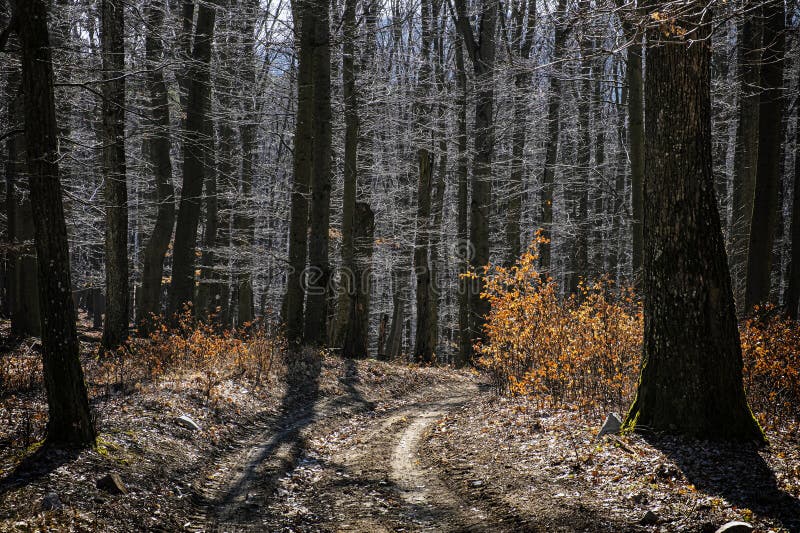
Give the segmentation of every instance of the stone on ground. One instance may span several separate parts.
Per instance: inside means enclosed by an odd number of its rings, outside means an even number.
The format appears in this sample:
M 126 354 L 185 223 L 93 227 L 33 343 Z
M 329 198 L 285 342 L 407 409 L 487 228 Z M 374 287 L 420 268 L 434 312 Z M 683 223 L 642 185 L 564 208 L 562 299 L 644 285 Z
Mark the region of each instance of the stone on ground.
M 200 431 L 201 429 L 199 425 L 192 419 L 188 415 L 183 415 L 176 418 L 175 421 L 176 424 L 192 431 Z
M 618 415 L 614 413 L 610 413 L 607 417 L 605 421 L 598 434 L 598 437 L 607 434 L 618 434 L 620 431 L 622 426 L 622 422 Z
M 110 473 L 98 480 L 96 484 L 97 488 L 102 490 L 110 494 L 127 494 L 128 491 L 121 478 L 118 473 Z
M 716 530 L 716 533 L 751 533 L 754 529 L 752 525 L 746 522 L 737 521 L 733 521 L 725 524 Z

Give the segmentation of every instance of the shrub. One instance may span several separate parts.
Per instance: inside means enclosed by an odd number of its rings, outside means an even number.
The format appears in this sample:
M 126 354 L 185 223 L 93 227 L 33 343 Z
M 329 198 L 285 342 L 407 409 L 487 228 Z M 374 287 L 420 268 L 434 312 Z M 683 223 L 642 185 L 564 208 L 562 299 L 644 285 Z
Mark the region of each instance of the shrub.
M 483 271 L 484 288 L 483 297 L 489 300 L 491 308 L 485 328 L 485 342 L 476 346 L 478 365 L 487 371 L 499 392 L 514 395 L 529 395 L 543 407 L 573 407 L 596 415 L 611 409 L 626 410 L 632 399 L 637 382 L 643 339 L 643 319 L 641 305 L 630 289 L 615 287 L 608 278 L 589 284 L 581 284 L 580 294 L 562 298 L 557 284 L 537 271 L 538 247 L 544 241 L 540 235 L 512 267 L 488 267 Z M 800 331 L 796 322 L 783 317 L 773 308 L 766 308 L 740 324 L 742 347 L 744 384 L 751 407 L 765 428 L 774 429 L 780 425 L 791 431 L 800 428 Z
M 561 299 L 557 283 L 537 272 L 538 245 L 545 241 L 539 235 L 514 266 L 487 268 L 483 277 L 485 285 L 482 296 L 490 301 L 491 307 L 485 330 L 487 343 L 477 346 L 479 357 L 478 364 L 489 372 L 497 388 L 504 393 L 534 395 L 545 406 L 573 406 L 583 409 L 605 409 L 624 406 L 632 397 L 634 382 L 632 378 L 638 368 L 642 335 L 642 309 L 629 290 L 617 290 L 609 279 L 603 279 L 591 284 L 580 284 L 580 294 Z

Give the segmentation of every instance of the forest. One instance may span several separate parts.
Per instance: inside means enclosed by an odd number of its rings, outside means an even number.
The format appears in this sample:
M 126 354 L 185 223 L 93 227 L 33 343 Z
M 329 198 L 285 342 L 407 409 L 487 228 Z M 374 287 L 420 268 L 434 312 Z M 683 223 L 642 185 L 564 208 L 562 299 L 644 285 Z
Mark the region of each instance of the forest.
M 796 0 L 0 0 L 0 450 L 0 531 L 595 531 L 800 532 L 800 3 Z

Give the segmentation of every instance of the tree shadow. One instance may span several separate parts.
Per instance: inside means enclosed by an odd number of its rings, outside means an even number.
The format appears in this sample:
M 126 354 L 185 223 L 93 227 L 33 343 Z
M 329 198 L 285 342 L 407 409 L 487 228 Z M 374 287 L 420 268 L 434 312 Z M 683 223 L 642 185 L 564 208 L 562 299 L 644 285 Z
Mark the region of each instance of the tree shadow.
M 800 500 L 780 488 L 775 474 L 759 452 L 761 447 L 754 443 L 725 443 L 705 441 L 693 441 L 677 437 L 658 436 L 650 435 L 644 439 L 663 453 L 676 464 L 696 490 L 724 498 L 733 506 L 750 509 L 756 514 L 776 521 L 790 531 L 800 531 Z
M 299 349 L 289 354 L 287 363 L 286 392 L 282 400 L 278 418 L 271 426 L 271 437 L 265 442 L 255 447 L 248 458 L 240 475 L 215 501 L 198 502 L 215 510 L 214 519 L 221 525 L 233 521 L 238 525 L 256 524 L 267 501 L 251 501 L 250 496 L 257 493 L 268 500 L 275 493 L 280 479 L 290 472 L 306 453 L 307 446 L 304 430 L 319 419 L 320 379 L 323 361 L 317 353 L 309 349 Z M 344 398 L 333 400 L 331 405 L 342 404 L 347 408 L 370 409 L 374 404 L 365 400 L 355 385 L 360 381 L 355 363 L 345 359 L 345 372 L 340 379 L 348 392 Z
M 77 459 L 84 450 L 80 448 L 59 448 L 50 446 L 45 443 L 35 451 L 28 455 L 7 474 L 0 478 L 0 497 L 11 491 L 30 484 L 47 476 L 60 467 Z

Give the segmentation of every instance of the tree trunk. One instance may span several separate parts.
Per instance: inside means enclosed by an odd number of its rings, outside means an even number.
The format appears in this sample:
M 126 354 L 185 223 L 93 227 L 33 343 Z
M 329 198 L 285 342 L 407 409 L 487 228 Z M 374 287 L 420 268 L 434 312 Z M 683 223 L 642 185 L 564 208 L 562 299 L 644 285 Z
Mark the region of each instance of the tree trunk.
M 476 41 L 467 13 L 464 0 L 459 0 L 458 5 L 458 25 L 473 63 L 477 91 L 475 103 L 475 156 L 472 177 L 472 195 L 470 203 L 469 238 L 471 247 L 470 268 L 480 276 L 475 283 L 468 283 L 470 314 L 470 327 L 471 343 L 468 354 L 472 355 L 472 344 L 482 338 L 484 322 L 489 311 L 489 301 L 480 297 L 483 287 L 482 277 L 483 270 L 489 263 L 489 235 L 492 188 L 492 166 L 495 136 L 494 119 L 494 73 L 496 53 L 495 39 L 498 8 L 496 0 L 482 0 L 478 22 L 479 33 Z
M 286 333 L 289 342 L 298 342 L 303 340 L 305 285 L 308 238 L 309 205 L 308 198 L 312 167 L 313 141 L 313 88 L 315 27 L 316 23 L 313 8 L 304 3 L 297 3 L 294 8 L 294 19 L 298 25 L 299 43 L 297 74 L 297 104 L 293 158 L 293 179 L 289 236 L 289 267 L 287 288 L 283 308 L 283 318 L 286 324 Z
M 512 3 L 512 18 L 514 22 L 514 34 L 512 46 L 517 55 L 512 60 L 517 63 L 514 75 L 513 116 L 512 151 L 512 163 L 510 175 L 510 189 L 505 231 L 507 251 L 505 265 L 510 266 L 521 256 L 521 232 L 522 200 L 524 194 L 525 150 L 527 137 L 528 95 L 531 78 L 530 70 L 525 63 L 529 58 L 535 34 L 536 18 L 536 0 L 528 0 L 526 10 L 524 0 Z
M 330 276 L 329 253 L 329 246 L 332 140 L 331 117 L 331 85 L 329 0 L 316 0 L 312 8 L 315 13 L 316 22 L 314 35 L 313 72 L 313 133 L 314 145 L 312 161 L 311 192 L 311 200 L 309 218 L 309 244 L 308 251 L 310 275 L 309 280 L 304 332 L 305 342 L 312 345 L 321 345 L 327 341 L 328 307 L 328 285 Z
M 604 98 L 605 63 L 606 55 L 599 52 L 602 50 L 602 44 L 599 39 L 594 42 L 594 49 L 598 54 L 595 64 L 595 71 L 593 91 L 594 139 L 595 156 L 594 161 L 594 172 L 599 176 L 592 186 L 593 194 L 593 209 L 594 221 L 588 225 L 591 229 L 591 237 L 592 257 L 588 273 L 589 277 L 598 277 L 604 274 L 607 251 L 608 245 L 614 246 L 614 241 L 606 241 L 605 236 L 607 230 L 605 222 L 610 210 L 606 164 L 605 155 L 605 139 L 606 133 L 604 109 L 605 105 Z
M 403 343 L 402 338 L 403 326 L 405 319 L 405 307 L 407 279 L 407 275 L 395 272 L 392 275 L 394 284 L 393 301 L 393 313 L 390 325 L 389 334 L 387 339 L 385 352 L 387 360 L 396 360 L 401 356 Z
M 735 295 L 738 306 L 742 311 L 743 306 L 747 258 L 758 155 L 759 129 L 759 99 L 761 39 L 761 28 L 760 13 L 751 13 L 740 26 L 737 51 L 739 84 L 740 89 L 734 165 L 732 209 L 730 225 L 730 263 Z
M 34 241 L 35 233 L 33 215 L 29 196 L 18 196 L 16 191 L 22 188 L 20 172 L 22 163 L 20 159 L 25 151 L 23 132 L 19 134 L 12 134 L 6 139 L 7 159 L 5 166 L 6 174 L 6 196 L 7 232 L 9 244 L 7 255 L 8 305 L 11 322 L 11 334 L 17 336 L 41 336 L 41 318 L 39 305 L 37 276 L 38 266 Z M 22 94 L 18 89 L 20 81 L 19 71 L 15 69 L 10 74 L 7 83 L 9 93 L 7 113 L 8 124 L 23 129 L 24 111 Z M 18 90 L 19 95 L 10 93 Z
M 416 309 L 417 315 L 414 350 L 414 360 L 419 363 L 433 363 L 434 347 L 431 343 L 431 276 L 428 253 L 428 248 L 431 202 L 431 194 L 433 171 L 430 151 L 422 147 L 418 151 L 418 165 L 419 177 L 417 193 L 417 230 L 414 251 L 414 269 L 416 277 Z
M 101 0 L 101 27 L 103 71 L 102 100 L 103 130 L 103 162 L 104 196 L 106 215 L 105 242 L 106 308 L 102 345 L 105 350 L 114 350 L 127 339 L 130 318 L 127 245 L 128 233 L 128 216 L 125 151 L 125 62 L 124 39 L 124 4 L 111 0 Z
M 354 318 L 352 311 L 352 301 L 355 297 L 356 288 L 360 281 L 355 275 L 354 254 L 354 223 L 358 176 L 358 152 L 359 130 L 358 100 L 356 92 L 356 79 L 355 42 L 357 29 L 356 24 L 356 0 L 346 0 L 343 17 L 344 29 L 342 57 L 344 115 L 345 125 L 343 202 L 342 208 L 341 283 L 337 307 L 337 319 L 334 326 L 332 346 L 344 348 L 344 341 L 349 332 L 351 318 Z M 342 354 L 351 357 L 352 354 Z
M 205 148 L 203 154 L 203 164 L 205 169 L 204 200 L 205 214 L 199 282 L 197 289 L 194 310 L 196 316 L 203 320 L 210 320 L 215 312 L 217 299 L 219 292 L 219 272 L 217 268 L 217 254 L 218 236 L 220 231 L 218 181 L 217 167 L 215 154 L 216 147 L 213 112 L 205 124 L 206 129 L 204 133 Z
M 76 327 L 76 316 L 71 291 L 70 268 L 67 233 L 62 201 L 57 154 L 57 131 L 53 87 L 53 71 L 48 37 L 46 8 L 42 0 L 16 0 L 16 10 L 22 47 L 25 135 L 31 199 L 34 215 L 36 248 L 39 261 L 39 299 L 42 312 L 42 342 L 44 379 L 49 411 L 47 438 L 48 444 L 84 446 L 94 444 L 96 435 L 79 358 L 79 346 Z
M 784 3 L 775 1 L 764 4 L 763 50 L 760 84 L 762 88 L 759 104 L 759 133 L 756 176 L 749 240 L 747 272 L 745 295 L 745 310 L 749 312 L 757 305 L 764 304 L 769 300 L 771 280 L 773 248 L 778 211 L 778 190 L 780 182 L 780 159 L 783 129 L 780 127 L 784 113 L 783 80 L 785 41 Z
M 631 429 L 689 435 L 696 438 L 743 440 L 763 440 L 763 435 L 748 407 L 742 382 L 742 359 L 734 303 L 714 187 L 711 144 L 710 39 L 711 14 L 701 9 L 705 6 L 695 2 L 690 12 L 706 14 L 707 20 L 700 15 L 676 18 L 674 27 L 692 32 L 694 39 L 688 41 L 666 24 L 652 28 L 648 36 L 646 92 L 646 125 L 644 211 L 644 250 L 643 277 L 645 325 L 641 374 L 636 397 L 624 424 Z
M 456 259 L 458 263 L 458 330 L 459 334 L 458 343 L 458 348 L 454 362 L 456 367 L 466 366 L 470 361 L 471 353 L 471 342 L 469 312 L 469 296 L 470 292 L 467 287 L 472 281 L 465 277 L 469 260 L 468 221 L 468 184 L 469 162 L 467 126 L 467 76 L 463 51 L 464 43 L 459 38 L 455 45 L 456 50 L 457 116 L 458 157 L 457 162 L 457 238 Z
M 795 131 L 795 152 L 794 185 L 791 224 L 791 253 L 787 287 L 784 299 L 788 316 L 794 320 L 798 319 L 798 305 L 800 305 L 800 106 L 796 105 L 797 117 Z M 800 76 L 800 67 L 797 72 Z
M 430 132 L 425 122 L 432 111 L 427 103 L 431 85 L 431 70 L 430 66 L 432 39 L 432 20 L 431 5 L 429 1 L 421 0 L 421 55 L 417 86 L 417 93 L 414 104 L 414 134 L 417 151 L 418 174 L 416 228 L 413 262 L 416 281 L 416 325 L 414 349 L 414 360 L 418 363 L 433 363 L 434 347 L 431 341 L 431 272 L 429 260 L 429 242 L 433 172 L 433 156 L 429 148 L 432 141 Z
M 353 276 L 354 284 L 352 296 L 349 300 L 349 311 L 348 326 L 345 332 L 342 348 L 342 356 L 347 357 L 367 357 L 369 353 L 369 322 L 371 279 L 371 268 L 374 234 L 374 215 L 368 204 L 359 201 L 355 206 L 354 220 L 355 224 L 354 243 L 356 261 L 353 264 Z
M 161 311 L 160 300 L 164 261 L 172 235 L 175 217 L 175 198 L 172 176 L 169 103 L 167 87 L 164 79 L 163 70 L 157 67 L 163 59 L 163 46 L 160 39 L 164 18 L 164 0 L 151 0 L 147 7 L 146 12 L 149 28 L 145 43 L 147 60 L 149 65 L 148 81 L 152 114 L 155 130 L 148 143 L 149 155 L 156 182 L 157 215 L 154 227 L 145 248 L 143 261 L 142 282 L 137 312 L 137 321 L 140 326 L 140 334 L 146 334 L 148 329 L 147 325 L 153 315 L 159 315 Z
M 628 148 L 630 156 L 630 161 L 632 224 L 632 263 L 634 284 L 638 284 L 643 263 L 643 189 L 645 166 L 644 96 L 643 91 L 642 54 L 641 39 L 634 37 L 634 42 L 627 50 L 627 60 L 626 81 L 628 89 Z M 632 35 L 636 36 L 635 30 L 632 30 Z
M 215 17 L 215 8 L 205 3 L 200 5 L 197 19 L 191 65 L 189 69 L 188 92 L 186 111 L 186 131 L 183 149 L 184 157 L 183 182 L 173 248 L 173 264 L 169 298 L 168 314 L 173 315 L 182 311 L 184 305 L 193 303 L 195 284 L 195 252 L 197 240 L 197 230 L 200 216 L 202 191 L 207 173 L 204 156 L 208 148 L 207 136 L 210 107 L 210 65 Z
M 552 62 L 553 66 L 550 76 L 549 89 L 547 99 L 547 130 L 544 167 L 542 177 L 539 225 L 542 230 L 542 237 L 547 240 L 540 245 L 539 252 L 540 256 L 539 261 L 541 268 L 545 274 L 550 274 L 551 266 L 551 247 L 553 216 L 553 201 L 555 182 L 555 170 L 558 154 L 560 127 L 561 82 L 558 71 L 564 50 L 564 46 L 566 38 L 566 0 L 559 0 L 555 13 L 555 36 Z
M 255 99 L 251 96 L 256 90 L 256 78 L 255 23 L 259 7 L 258 0 L 250 0 L 246 5 L 246 11 L 244 15 L 242 47 L 243 66 L 241 75 L 243 80 L 243 113 L 245 117 L 252 117 L 240 124 L 240 136 L 242 147 L 242 161 L 240 195 L 248 200 L 252 195 L 256 149 L 256 112 Z M 242 257 L 237 266 L 238 320 L 239 325 L 250 322 L 255 319 L 254 306 L 254 295 L 252 279 L 253 257 L 253 245 L 255 241 L 255 220 L 253 214 L 254 206 L 248 202 L 238 210 L 234 221 L 238 236 L 237 246 L 238 250 L 237 257 Z
M 567 277 L 568 281 L 565 288 L 568 294 L 579 294 L 580 279 L 586 279 L 589 267 L 588 247 L 589 243 L 589 231 L 588 208 L 590 183 L 592 171 L 590 167 L 591 161 L 591 145 L 592 139 L 590 127 L 592 107 L 591 64 L 589 60 L 591 48 L 586 39 L 582 39 L 580 45 L 582 57 L 581 80 L 579 86 L 580 90 L 578 106 L 578 126 L 580 139 L 577 154 L 578 180 L 573 187 L 573 193 L 575 197 L 574 214 L 574 219 L 576 227 L 576 235 L 572 258 L 572 268 Z M 588 4 L 583 0 L 580 7 L 588 18 Z

